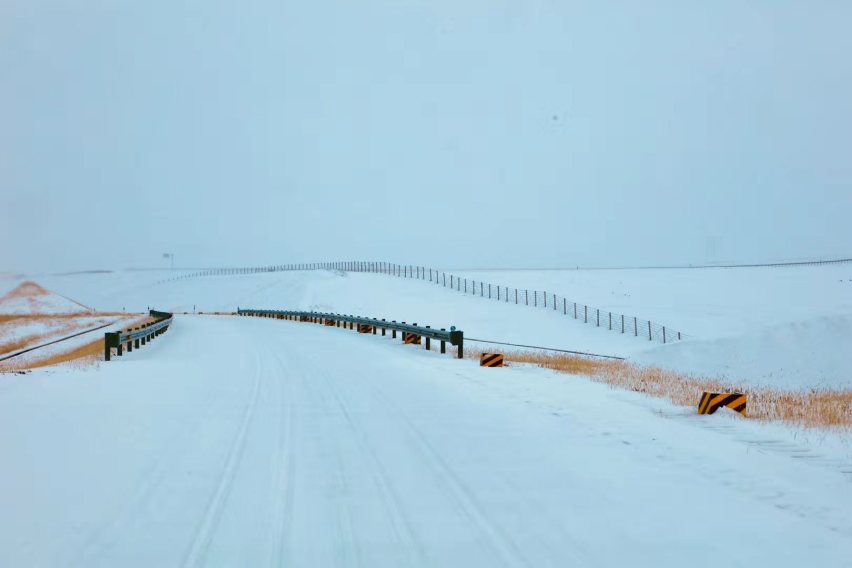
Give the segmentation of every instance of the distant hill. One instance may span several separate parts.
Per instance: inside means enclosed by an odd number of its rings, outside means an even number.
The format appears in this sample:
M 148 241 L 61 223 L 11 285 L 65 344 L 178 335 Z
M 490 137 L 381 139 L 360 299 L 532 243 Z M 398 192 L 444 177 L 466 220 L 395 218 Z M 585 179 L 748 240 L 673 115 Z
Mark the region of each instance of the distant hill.
M 89 307 L 50 291 L 31 281 L 25 281 L 0 298 L 0 314 L 11 315 L 70 314 L 93 311 Z

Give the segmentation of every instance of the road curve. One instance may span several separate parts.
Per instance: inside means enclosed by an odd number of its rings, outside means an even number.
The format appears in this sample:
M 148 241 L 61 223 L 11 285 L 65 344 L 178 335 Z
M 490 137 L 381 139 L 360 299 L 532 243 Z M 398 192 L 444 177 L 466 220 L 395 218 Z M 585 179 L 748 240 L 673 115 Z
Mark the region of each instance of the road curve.
M 804 450 L 760 427 L 723 416 L 706 417 L 578 378 L 534 369 L 487 369 L 383 338 L 313 325 L 251 318 L 179 316 L 169 332 L 149 346 L 93 369 L 0 377 L 0 565 L 151 566 L 622 566 L 627 564 L 665 566 L 734 564 L 842 566 L 852 558 L 851 497 L 843 462 L 796 458 Z

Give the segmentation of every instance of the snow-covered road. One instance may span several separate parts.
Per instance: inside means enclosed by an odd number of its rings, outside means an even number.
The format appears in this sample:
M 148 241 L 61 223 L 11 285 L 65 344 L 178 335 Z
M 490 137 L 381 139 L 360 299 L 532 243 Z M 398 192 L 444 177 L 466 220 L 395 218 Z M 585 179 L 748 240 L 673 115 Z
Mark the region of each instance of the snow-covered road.
M 645 566 L 852 566 L 852 466 L 835 447 L 803 446 L 779 430 L 723 416 L 699 417 L 682 408 L 573 377 L 530 368 L 487 369 L 383 338 L 307 324 L 236 317 L 184 316 L 154 344 L 91 370 L 40 370 L 25 376 L 0 374 L 0 565 L 109 566 Z

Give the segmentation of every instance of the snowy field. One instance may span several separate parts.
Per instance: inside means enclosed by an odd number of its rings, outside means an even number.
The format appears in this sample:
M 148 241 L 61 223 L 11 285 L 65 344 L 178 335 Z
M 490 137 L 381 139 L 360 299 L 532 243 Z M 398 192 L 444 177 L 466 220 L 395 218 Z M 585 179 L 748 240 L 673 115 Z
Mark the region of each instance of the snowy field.
M 626 566 L 852 566 L 852 460 L 848 439 L 815 432 L 806 435 L 725 415 L 698 416 L 691 410 L 575 377 L 529 368 L 489 369 L 382 338 L 314 325 L 252 318 L 178 316 L 171 330 L 147 347 L 87 370 L 41 369 L 25 376 L 0 374 L 0 566 L 104 566 Z M 264 299 L 262 290 L 239 301 Z M 199 299 L 208 290 L 197 281 Z
M 465 331 L 467 337 L 624 356 L 638 362 L 706 376 L 725 378 L 737 384 L 770 386 L 779 389 L 852 388 L 852 361 L 845 354 L 852 342 L 852 264 L 771 268 L 634 270 L 486 271 L 457 272 L 465 277 L 506 285 L 554 292 L 600 308 L 648 318 L 691 334 L 688 340 L 666 346 L 582 324 L 556 312 L 502 303 L 465 295 L 420 281 L 373 274 L 318 271 L 206 277 L 156 283 L 181 272 L 148 271 L 78 274 L 59 276 L 32 276 L 39 284 L 102 311 L 145 311 L 149 306 L 178 311 L 231 311 L 239 307 L 282 309 L 309 309 L 401 320 L 439 327 L 455 326 Z M 20 281 L 0 278 L 0 294 Z

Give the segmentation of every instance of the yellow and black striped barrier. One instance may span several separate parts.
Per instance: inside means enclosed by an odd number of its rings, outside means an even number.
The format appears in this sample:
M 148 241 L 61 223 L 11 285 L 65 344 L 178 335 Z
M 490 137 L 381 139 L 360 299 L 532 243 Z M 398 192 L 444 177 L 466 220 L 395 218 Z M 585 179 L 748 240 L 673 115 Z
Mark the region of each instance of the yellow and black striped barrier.
M 421 342 L 421 336 L 410 332 L 403 332 L 403 340 L 405 344 L 415 344 L 419 345 Z
M 719 407 L 728 407 L 744 416 L 747 416 L 747 396 L 741 393 L 717 393 L 703 392 L 698 407 L 698 414 L 714 414 Z
M 374 326 L 366 324 L 358 324 L 357 329 L 358 333 L 374 333 Z
M 480 366 L 485 367 L 504 367 L 504 355 L 500 354 L 496 354 L 482 353 L 480 359 Z

